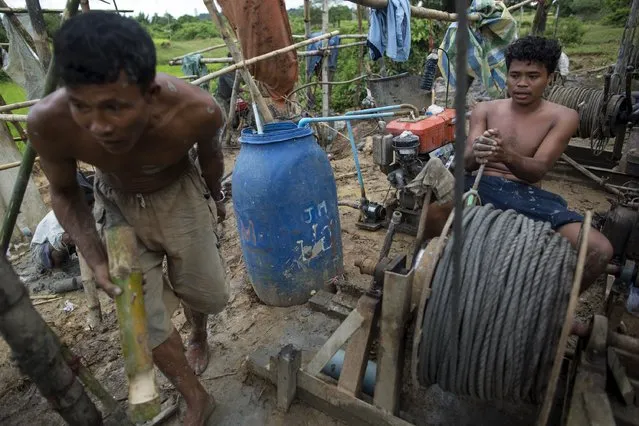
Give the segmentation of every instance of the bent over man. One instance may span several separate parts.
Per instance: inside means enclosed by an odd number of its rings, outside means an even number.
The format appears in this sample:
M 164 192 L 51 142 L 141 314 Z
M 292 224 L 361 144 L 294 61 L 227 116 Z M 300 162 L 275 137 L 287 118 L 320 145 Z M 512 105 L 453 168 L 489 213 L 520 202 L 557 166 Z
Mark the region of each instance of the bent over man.
M 153 41 L 137 22 L 114 13 L 96 11 L 79 15 L 66 22 L 54 38 L 55 62 L 63 87 L 40 101 L 30 112 L 28 119 L 29 138 L 40 157 L 42 167 L 49 181 L 53 211 L 92 269 L 97 284 L 112 297 L 121 291 L 110 281 L 106 251 L 101 241 L 102 231 L 110 226 L 111 216 L 121 217 L 134 228 L 137 237 L 139 258 L 145 279 L 145 300 L 150 348 L 156 365 L 185 398 L 187 408 L 184 425 L 202 425 L 214 410 L 214 401 L 196 378 L 208 364 L 207 315 L 221 311 L 227 302 L 229 291 L 215 229 L 215 214 L 222 221 L 225 215 L 220 186 L 223 172 L 223 156 L 219 146 L 219 132 L 224 123 L 219 107 L 208 93 L 171 76 L 156 74 L 156 54 Z M 94 217 L 90 211 L 75 178 L 77 160 L 96 166 Z M 192 328 L 186 354 L 180 337 L 170 320 L 180 300 Z M 196 143 L 201 174 L 187 153 Z M 168 263 L 168 283 L 164 278 L 162 265 L 165 255 Z
M 543 94 L 556 69 L 561 53 L 561 46 L 554 40 L 533 36 L 528 36 L 515 41 L 506 50 L 507 78 L 507 87 L 510 98 L 477 104 L 471 115 L 470 130 L 465 153 L 465 169 L 470 172 L 478 169 L 481 163 L 486 165 L 478 190 L 482 203 L 489 203 L 502 210 L 512 209 L 533 219 L 550 222 L 553 229 L 567 238 L 576 249 L 583 217 L 567 208 L 567 203 L 563 198 L 540 188 L 540 182 L 554 165 L 566 148 L 579 123 L 578 113 L 572 109 L 544 100 Z M 593 229 L 589 234 L 587 264 L 582 283 L 582 291 L 603 273 L 613 254 L 612 246 L 605 236 Z M 475 178 L 467 175 L 466 188 L 470 189 Z

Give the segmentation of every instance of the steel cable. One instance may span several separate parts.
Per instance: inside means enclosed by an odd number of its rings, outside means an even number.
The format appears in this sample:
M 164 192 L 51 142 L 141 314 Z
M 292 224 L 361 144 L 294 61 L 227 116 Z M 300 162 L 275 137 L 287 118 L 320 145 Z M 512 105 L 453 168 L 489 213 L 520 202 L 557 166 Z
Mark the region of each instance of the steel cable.
M 447 243 L 436 269 L 432 285 L 432 292 L 424 313 L 422 337 L 419 343 L 417 376 L 422 385 L 438 384 L 444 390 L 485 400 L 503 400 L 537 402 L 542 400 L 567 308 L 576 260 L 575 252 L 568 241 L 559 234 L 551 230 L 548 223 L 534 221 L 511 210 L 503 212 L 490 205 L 463 209 L 463 264 L 460 272 L 462 279 L 457 314 L 453 310 L 453 241 Z M 456 316 L 460 318 L 457 330 L 453 320 Z
M 579 115 L 579 125 L 576 136 L 585 139 L 590 139 L 591 143 L 591 147 L 596 154 L 600 154 L 605 148 L 608 141 L 609 135 L 604 134 L 604 126 L 606 119 L 604 105 L 604 94 L 603 90 L 580 87 L 572 87 L 552 86 L 548 91 L 545 97 L 548 101 L 556 103 L 578 111 Z

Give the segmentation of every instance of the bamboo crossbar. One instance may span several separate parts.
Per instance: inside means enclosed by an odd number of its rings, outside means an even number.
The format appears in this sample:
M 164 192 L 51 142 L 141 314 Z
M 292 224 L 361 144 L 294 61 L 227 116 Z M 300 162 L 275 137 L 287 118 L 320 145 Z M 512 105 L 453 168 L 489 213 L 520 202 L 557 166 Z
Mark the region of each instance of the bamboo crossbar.
M 0 121 L 19 122 L 26 122 L 27 120 L 27 115 L 9 114 L 0 114 Z
M 345 35 L 340 35 L 340 39 L 364 39 L 368 38 L 368 34 L 343 34 Z M 306 39 L 308 38 L 304 35 L 292 35 L 293 39 Z
M 225 42 L 221 44 L 215 45 L 192 52 L 179 56 L 170 59 L 170 63 L 172 61 L 177 61 L 183 59 L 188 56 L 196 54 L 198 54 L 215 50 L 226 47 L 226 46 Z
M 289 52 L 303 46 L 332 37 L 340 33 L 338 30 L 328 33 L 300 42 L 291 45 L 268 53 L 244 60 L 202 77 L 192 82 L 195 86 L 211 80 L 217 77 L 244 67 L 275 56 L 281 54 Z
M 297 55 L 301 57 L 312 56 L 319 56 L 324 54 L 328 50 L 352 47 L 363 45 L 367 44 L 364 40 L 359 42 L 356 42 L 332 46 L 328 46 L 326 49 L 322 48 L 315 50 L 298 52 Z M 199 63 L 206 64 L 233 63 L 233 59 L 228 57 L 223 57 L 219 58 L 201 58 Z M 181 60 L 174 61 L 170 61 L 168 65 L 176 66 L 181 65 Z
M 425 8 L 423 7 L 411 6 L 411 16 L 414 17 L 424 19 L 431 19 L 441 21 L 453 22 L 457 21 L 457 14 L 438 10 Z M 356 4 L 377 9 L 386 8 L 388 4 L 388 0 L 347 0 Z M 525 0 L 512 6 L 508 7 L 508 11 L 513 11 L 531 3 L 536 0 Z M 478 21 L 481 19 L 481 15 L 477 13 L 468 13 L 468 21 Z
M 39 100 L 40 99 L 34 99 L 36 100 L 31 100 L 10 104 L 0 106 L 0 113 L 2 113 L 14 110 L 32 106 L 36 104 Z
M 28 8 L 0 7 L 0 13 L 4 13 L 23 14 L 28 13 Z M 60 14 L 64 13 L 64 9 L 42 9 L 42 13 L 56 14 Z M 120 13 L 133 13 L 135 10 L 123 10 L 101 9 L 92 9 L 95 10 L 104 11 L 108 11 Z

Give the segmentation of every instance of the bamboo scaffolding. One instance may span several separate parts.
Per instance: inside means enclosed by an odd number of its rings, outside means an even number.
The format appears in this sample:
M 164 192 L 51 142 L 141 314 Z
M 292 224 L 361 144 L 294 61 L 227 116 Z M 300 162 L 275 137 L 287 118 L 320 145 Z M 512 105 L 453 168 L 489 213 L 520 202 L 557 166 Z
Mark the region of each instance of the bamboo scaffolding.
M 328 58 L 323 58 L 322 63 L 322 115 L 327 118 L 330 114 L 330 87 L 327 83 L 329 82 L 329 62 Z M 322 33 L 327 33 L 329 24 L 329 0 L 323 0 L 322 17 Z M 332 123 L 327 123 L 330 129 L 326 129 L 324 133 L 326 137 L 324 139 L 326 140 L 329 135 L 332 128 Z M 322 49 L 326 51 L 329 43 L 329 39 L 324 39 L 322 45 Z
M 232 126 L 235 119 L 236 111 L 236 105 L 239 91 L 240 87 L 240 83 L 241 77 L 239 73 L 236 73 L 234 79 L 232 90 L 229 106 L 228 116 L 225 128 L 225 132 L 223 137 L 224 145 L 229 146 L 230 145 L 232 130 Z
M 192 82 L 195 86 L 211 80 L 225 74 L 239 69 L 244 67 L 275 56 L 281 54 L 297 49 L 299 47 L 307 45 L 339 34 L 339 31 L 333 31 L 333 32 L 309 39 L 271 52 L 238 62 L 232 65 L 202 77 Z
M 4 7 L 0 7 L 0 14 L 24 14 L 28 13 L 28 8 L 16 8 L 8 7 L 2 6 Z M 42 13 L 53 14 L 60 14 L 64 13 L 65 9 L 42 9 Z M 135 10 L 118 10 L 117 13 L 133 13 Z M 92 10 L 103 11 L 116 12 L 115 10 L 105 9 L 94 9 Z
M 213 4 L 212 0 L 203 0 L 213 22 L 218 28 L 223 39 L 233 59 L 237 63 L 241 64 L 239 68 L 240 72 L 254 103 L 257 107 L 263 123 L 268 123 L 273 121 L 273 116 L 250 73 L 248 70 L 246 61 L 243 60 L 243 53 L 232 38 L 228 29 L 224 22 L 222 15 Z M 201 80 L 208 76 L 205 76 L 191 83 L 197 85 L 203 84 Z
M 423 7 L 411 6 L 411 16 L 416 18 L 427 19 L 431 19 L 441 21 L 453 22 L 457 21 L 457 13 L 450 13 L 438 10 L 425 8 Z M 359 5 L 376 9 L 385 8 L 388 6 L 388 0 L 347 0 L 351 2 Z M 525 0 L 507 8 L 511 12 L 531 3 L 537 0 Z M 481 18 L 480 14 L 476 13 L 471 13 L 467 15 L 468 17 L 468 21 L 479 21 Z
M 33 38 L 35 47 L 40 63 L 44 69 L 47 69 L 51 61 L 52 54 L 49 45 L 49 36 L 47 31 L 43 13 L 39 0 L 26 0 L 26 4 L 34 35 Z

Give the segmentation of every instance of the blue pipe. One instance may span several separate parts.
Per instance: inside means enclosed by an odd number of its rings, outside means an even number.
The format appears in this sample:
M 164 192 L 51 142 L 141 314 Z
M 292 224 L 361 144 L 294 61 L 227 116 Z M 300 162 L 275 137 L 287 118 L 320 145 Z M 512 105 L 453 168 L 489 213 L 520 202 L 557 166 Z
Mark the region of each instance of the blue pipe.
M 372 118 L 390 117 L 396 115 L 392 112 L 383 112 L 360 114 L 360 112 L 365 112 L 375 110 L 384 110 L 384 111 L 399 107 L 397 105 L 393 106 L 381 107 L 360 111 L 353 111 L 343 116 L 307 118 L 303 118 L 298 122 L 298 127 L 302 127 L 313 122 L 338 121 L 345 121 L 347 125 L 349 140 L 353 154 L 359 183 L 361 190 L 362 199 L 366 199 L 365 186 L 364 188 L 363 178 L 357 152 L 357 148 L 355 144 L 354 135 L 352 129 L 351 120 L 371 119 Z
M 326 375 L 336 380 L 339 380 L 344 361 L 345 351 L 340 349 L 323 368 L 321 372 Z M 377 367 L 375 362 L 368 360 L 364 376 L 362 382 L 362 392 L 372 397 L 374 396 L 374 392 L 376 380 Z
M 357 114 L 358 115 L 363 113 L 370 114 L 368 113 L 384 112 L 396 110 L 404 108 L 404 106 L 400 104 L 396 105 L 386 106 L 372 108 L 361 110 L 357 110 L 346 112 L 345 115 L 353 115 Z

